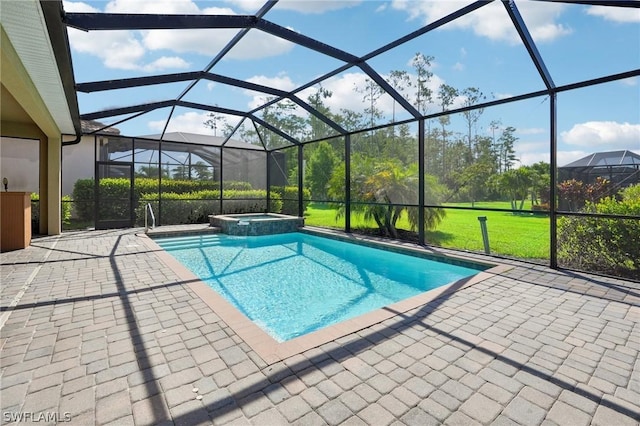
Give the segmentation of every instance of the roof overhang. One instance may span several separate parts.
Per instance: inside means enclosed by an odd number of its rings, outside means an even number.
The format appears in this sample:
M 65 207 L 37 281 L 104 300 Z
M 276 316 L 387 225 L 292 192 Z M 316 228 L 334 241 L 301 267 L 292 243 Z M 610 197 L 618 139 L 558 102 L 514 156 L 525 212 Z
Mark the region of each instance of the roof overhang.
M 46 134 L 50 136 L 63 134 L 80 136 L 81 127 L 70 53 L 65 26 L 61 23 L 62 1 L 51 1 L 23 0 L 17 1 L 3 2 L 0 17 L 3 42 L 2 86 L 22 106 L 33 122 Z

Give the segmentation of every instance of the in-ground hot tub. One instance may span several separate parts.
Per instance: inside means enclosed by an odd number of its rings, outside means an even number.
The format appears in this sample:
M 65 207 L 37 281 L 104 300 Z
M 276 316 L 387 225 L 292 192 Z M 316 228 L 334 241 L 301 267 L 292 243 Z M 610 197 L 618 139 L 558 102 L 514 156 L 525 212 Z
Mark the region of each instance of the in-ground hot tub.
M 255 236 L 296 232 L 299 228 L 304 226 L 304 218 L 274 213 L 251 213 L 249 214 L 215 215 L 209 216 L 211 226 L 219 227 L 223 233 L 230 235 Z

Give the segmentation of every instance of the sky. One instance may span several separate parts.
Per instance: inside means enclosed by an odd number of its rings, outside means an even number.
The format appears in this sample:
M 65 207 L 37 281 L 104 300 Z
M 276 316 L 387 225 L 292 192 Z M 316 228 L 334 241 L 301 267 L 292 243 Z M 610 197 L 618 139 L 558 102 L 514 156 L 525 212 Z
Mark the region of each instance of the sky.
M 544 89 L 544 84 L 515 30 L 501 1 L 495 1 L 459 19 L 367 61 L 386 80 L 392 71 L 405 71 L 415 86 L 416 71 L 411 62 L 417 52 L 432 58 L 429 69 L 433 73 L 429 85 L 435 94 L 442 83 L 462 91 L 466 88 L 478 88 L 486 100 L 507 98 Z M 565 4 L 516 0 L 517 6 L 556 86 L 640 69 L 640 9 Z M 76 83 L 203 70 L 238 31 L 230 29 L 129 31 L 84 31 L 68 29 Z M 472 2 L 459 0 L 321 1 L 282 0 L 264 16 L 264 19 L 359 57 L 363 56 Z M 628 149 L 640 153 L 640 76 L 557 94 L 558 140 L 558 163 L 562 165 L 594 152 Z M 214 73 L 284 90 L 292 90 L 343 65 L 340 61 L 252 28 L 242 40 L 210 70 Z M 516 155 L 522 165 L 549 160 L 550 100 L 545 96 L 484 109 L 473 131 L 481 135 L 492 135 L 492 122 L 498 122 L 498 131 L 508 126 L 516 128 Z M 254 15 L 262 6 L 263 1 L 245 0 L 194 1 L 190 0 L 116 0 L 108 1 L 63 1 L 66 12 Z M 166 85 L 77 95 L 81 113 L 173 99 L 183 93 L 188 83 L 174 83 Z M 184 96 L 184 100 L 244 111 L 262 104 L 266 95 L 203 80 Z M 334 111 L 346 109 L 362 112 L 368 106 L 363 94 L 353 89 L 364 86 L 368 76 L 356 66 L 323 81 L 321 86 L 333 94 L 324 101 Z M 123 135 L 138 136 L 162 133 L 170 112 L 164 108 L 116 125 Z M 176 107 L 166 130 L 213 134 L 204 124 L 207 112 Z M 385 115 L 378 123 L 411 118 L 387 95 L 379 98 L 376 105 Z M 452 115 L 450 131 L 467 132 L 462 115 Z M 459 93 L 451 107 L 461 107 L 467 98 Z M 426 111 L 434 113 L 442 109 L 435 98 Z M 105 123 L 115 123 L 127 116 L 101 119 Z M 313 88 L 298 94 L 304 100 L 314 92 Z M 226 116 L 228 124 L 238 123 L 234 116 Z M 413 99 L 411 87 L 405 93 Z

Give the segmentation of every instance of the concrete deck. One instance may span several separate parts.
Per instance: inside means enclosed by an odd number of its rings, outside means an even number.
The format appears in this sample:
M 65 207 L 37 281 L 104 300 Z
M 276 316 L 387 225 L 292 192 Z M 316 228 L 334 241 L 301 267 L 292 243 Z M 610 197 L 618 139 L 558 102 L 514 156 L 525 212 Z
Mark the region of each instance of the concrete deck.
M 481 281 L 360 330 L 275 362 L 263 359 L 192 289 L 191 282 L 178 274 L 143 240 L 142 229 L 76 232 L 35 239 L 28 249 L 1 254 L 0 323 L 0 389 L 1 423 L 22 422 L 84 424 L 248 424 L 263 425 L 368 424 L 372 425 L 405 424 L 638 425 L 640 419 L 640 284 L 512 262 L 511 266 Z

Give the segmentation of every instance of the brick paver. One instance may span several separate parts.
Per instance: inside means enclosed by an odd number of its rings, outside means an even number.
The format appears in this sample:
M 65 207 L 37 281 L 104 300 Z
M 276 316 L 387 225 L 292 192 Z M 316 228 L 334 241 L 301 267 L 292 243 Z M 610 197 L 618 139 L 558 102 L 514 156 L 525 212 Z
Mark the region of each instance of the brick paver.
M 270 365 L 263 360 L 135 235 L 141 230 L 111 230 L 67 233 L 57 237 L 35 238 L 28 249 L 1 254 L 0 406 L 4 420 L 24 413 L 70 415 L 70 424 L 246 424 L 267 425 L 364 424 L 377 425 L 482 424 L 637 425 L 640 420 L 640 340 L 640 283 L 554 271 L 545 267 L 511 262 L 513 269 L 391 319 Z

